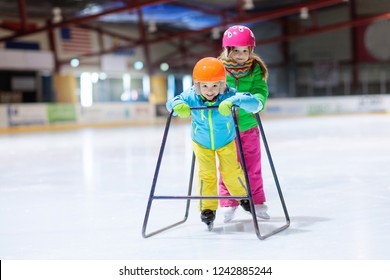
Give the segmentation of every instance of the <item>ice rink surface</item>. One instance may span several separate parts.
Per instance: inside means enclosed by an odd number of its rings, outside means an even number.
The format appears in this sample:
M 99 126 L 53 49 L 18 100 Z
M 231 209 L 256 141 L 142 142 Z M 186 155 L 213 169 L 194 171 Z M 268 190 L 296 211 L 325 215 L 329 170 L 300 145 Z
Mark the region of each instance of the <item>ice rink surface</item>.
M 73 131 L 0 134 L 0 259 L 17 260 L 203 260 L 211 259 L 272 260 L 389 260 L 390 254 L 390 116 L 383 114 L 348 115 L 262 120 L 291 221 L 289 228 L 265 240 L 260 240 L 256 237 L 251 216 L 238 209 L 236 218 L 232 222 L 224 224 L 218 211 L 214 230 L 209 232 L 200 220 L 196 205 L 198 201 L 192 200 L 189 219 L 183 224 L 149 238 L 143 238 L 141 234 L 143 221 L 165 125 L 83 129 Z M 188 124 L 174 122 L 171 127 L 156 189 L 156 194 L 178 195 L 187 192 L 192 152 Z M 260 231 L 265 234 L 285 221 L 265 152 L 263 152 L 263 162 L 265 188 L 271 221 L 259 220 Z M 147 231 L 152 231 L 182 219 L 184 212 L 183 200 L 153 201 Z

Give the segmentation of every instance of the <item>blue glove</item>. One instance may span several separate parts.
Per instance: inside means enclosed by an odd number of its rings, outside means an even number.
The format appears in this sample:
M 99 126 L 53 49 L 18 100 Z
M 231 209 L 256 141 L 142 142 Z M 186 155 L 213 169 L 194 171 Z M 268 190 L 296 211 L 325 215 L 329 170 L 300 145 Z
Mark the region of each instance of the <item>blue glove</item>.
M 186 104 L 184 102 L 173 107 L 173 111 L 181 118 L 186 118 L 190 116 L 191 112 L 190 107 Z
M 218 108 L 218 112 L 219 111 L 221 115 L 225 116 L 229 116 L 231 113 L 231 109 L 233 105 L 233 103 L 231 101 L 225 100 L 221 102 Z

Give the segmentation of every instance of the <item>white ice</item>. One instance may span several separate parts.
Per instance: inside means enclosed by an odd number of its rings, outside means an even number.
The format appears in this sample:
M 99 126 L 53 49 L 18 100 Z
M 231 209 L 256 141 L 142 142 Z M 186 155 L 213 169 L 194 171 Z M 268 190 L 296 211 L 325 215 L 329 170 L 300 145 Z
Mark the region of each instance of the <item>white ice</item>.
M 164 129 L 164 125 L 85 129 L 71 131 L 6 134 L 0 135 L 0 259 L 49 260 L 98 260 L 103 259 L 152 260 L 156 259 L 177 260 L 205 259 L 292 260 L 390 259 L 390 116 L 383 114 L 356 115 L 324 116 L 303 118 L 263 119 L 264 128 L 291 221 L 289 228 L 264 240 L 259 240 L 255 233 L 251 216 L 239 209 L 235 221 L 224 224 L 219 213 L 213 231 L 207 231 L 206 226 L 200 222 L 196 199 L 192 200 L 189 219 L 183 224 L 148 238 L 143 238 L 141 232 Z M 188 124 L 174 122 L 171 127 L 156 187 L 156 195 L 184 195 L 188 189 L 191 155 L 191 149 Z M 153 200 L 147 231 L 153 231 L 182 219 L 184 212 L 184 200 Z M 259 220 L 260 231 L 264 234 L 284 223 L 284 216 L 264 150 L 263 161 L 265 187 L 271 220 L 267 221 Z

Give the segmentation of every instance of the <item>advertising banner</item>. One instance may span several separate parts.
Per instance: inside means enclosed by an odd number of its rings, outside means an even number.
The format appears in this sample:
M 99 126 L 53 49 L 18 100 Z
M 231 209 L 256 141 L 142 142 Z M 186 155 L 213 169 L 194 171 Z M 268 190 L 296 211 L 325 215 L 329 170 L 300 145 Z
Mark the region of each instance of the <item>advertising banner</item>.
M 47 107 L 47 115 L 49 123 L 68 122 L 76 122 L 77 118 L 76 109 L 74 104 L 48 104 Z
M 146 120 L 144 121 L 155 120 L 155 108 L 153 105 L 146 103 L 103 103 L 101 104 L 95 104 L 90 107 L 83 107 L 79 105 L 77 107 L 77 116 L 78 122 L 83 123 L 101 123 L 118 122 L 139 121 Z
M 9 126 L 33 125 L 43 125 L 48 123 L 47 112 L 47 104 L 8 104 L 8 110 Z

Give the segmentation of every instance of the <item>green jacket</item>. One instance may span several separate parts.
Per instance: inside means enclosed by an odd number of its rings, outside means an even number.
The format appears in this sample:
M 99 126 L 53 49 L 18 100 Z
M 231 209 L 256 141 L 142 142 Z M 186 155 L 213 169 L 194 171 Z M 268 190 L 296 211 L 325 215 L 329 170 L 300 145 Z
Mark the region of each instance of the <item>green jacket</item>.
M 240 92 L 249 92 L 257 98 L 262 104 L 264 109 L 268 96 L 268 87 L 266 81 L 263 80 L 263 73 L 259 65 L 256 65 L 252 73 L 238 79 L 237 79 L 228 73 L 227 78 L 227 84 L 231 87 L 236 88 Z M 253 115 L 254 114 L 249 113 L 242 109 L 239 109 L 238 116 L 239 130 L 242 132 L 254 127 L 258 125 L 256 120 Z

